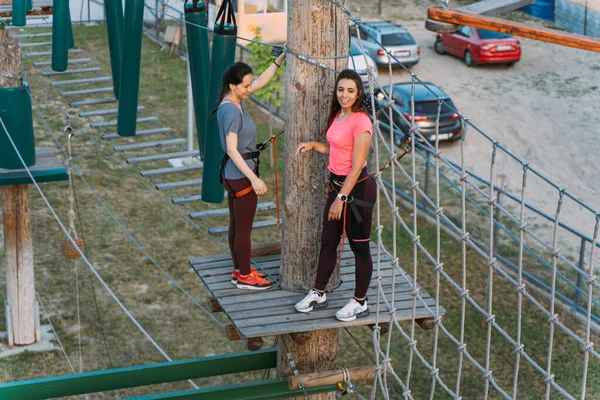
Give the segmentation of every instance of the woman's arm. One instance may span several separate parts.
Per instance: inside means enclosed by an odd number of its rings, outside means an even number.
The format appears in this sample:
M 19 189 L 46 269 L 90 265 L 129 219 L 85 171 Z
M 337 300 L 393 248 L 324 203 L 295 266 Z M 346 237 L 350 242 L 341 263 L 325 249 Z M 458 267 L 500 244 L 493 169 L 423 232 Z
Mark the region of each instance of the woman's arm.
M 355 137 L 352 158 L 352 168 L 349 174 L 347 175 L 343 185 L 339 192 L 340 194 L 348 195 L 354 187 L 359 177 L 365 163 L 370 147 L 371 134 L 366 131 Z M 330 208 L 328 215 L 328 220 L 340 220 L 343 208 L 343 202 L 337 197 Z
M 286 54 L 285 51 L 277 57 L 277 58 L 257 79 L 252 82 L 250 89 L 250 94 L 262 88 L 268 84 L 275 75 L 279 67 L 274 63 L 277 63 L 280 67 Z
M 295 155 L 312 150 L 314 150 L 322 154 L 328 155 L 329 153 L 330 148 L 328 143 L 314 142 L 306 142 L 304 143 L 300 143 L 299 147 L 298 147 Z
M 256 175 L 250 168 L 242 157 L 237 148 L 238 142 L 238 138 L 236 133 L 230 132 L 226 137 L 227 154 L 234 164 L 240 171 L 245 176 L 249 179 L 257 195 L 264 195 L 268 193 L 268 189 L 265 183 L 259 178 Z

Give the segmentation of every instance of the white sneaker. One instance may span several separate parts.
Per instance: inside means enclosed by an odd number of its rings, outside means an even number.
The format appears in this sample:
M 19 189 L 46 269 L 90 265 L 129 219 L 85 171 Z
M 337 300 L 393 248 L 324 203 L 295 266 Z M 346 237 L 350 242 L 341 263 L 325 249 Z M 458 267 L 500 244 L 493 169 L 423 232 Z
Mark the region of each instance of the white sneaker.
M 326 293 L 319 295 L 319 292 L 313 289 L 301 300 L 301 301 L 295 304 L 295 309 L 299 312 L 303 312 L 303 313 L 312 311 L 313 309 L 317 309 L 326 308 L 328 303 L 327 304 Z
M 366 298 L 363 306 L 353 298 L 334 315 L 339 320 L 347 322 L 355 320 L 358 317 L 362 317 L 368 315 L 370 311 L 369 311 Z

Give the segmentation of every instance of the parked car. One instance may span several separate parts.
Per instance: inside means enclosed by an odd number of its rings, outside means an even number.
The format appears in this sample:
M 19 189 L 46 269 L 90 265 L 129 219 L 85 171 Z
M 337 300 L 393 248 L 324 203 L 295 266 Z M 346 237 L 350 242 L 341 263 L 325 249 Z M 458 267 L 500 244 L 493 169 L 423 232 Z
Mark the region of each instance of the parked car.
M 521 44 L 516 38 L 509 34 L 464 26 L 455 33 L 438 34 L 434 47 L 436 52 L 440 54 L 449 53 L 464 59 L 467 66 L 471 67 L 479 64 L 498 63 L 504 63 L 510 67 L 521 59 Z
M 424 83 L 415 83 L 414 105 L 415 109 L 415 122 L 420 133 L 429 141 L 436 141 L 436 122 L 438 110 L 438 98 L 445 99 L 440 112 L 439 141 L 449 141 L 458 140 L 462 134 L 462 127 L 461 120 L 451 99 L 442 89 L 430 82 Z M 412 119 L 411 112 L 411 82 L 392 84 L 391 96 L 394 101 L 393 109 L 394 135 L 394 144 L 401 147 L 405 137 L 409 134 Z M 379 90 L 375 92 L 380 106 L 377 112 L 378 119 L 385 124 L 389 125 L 389 112 L 388 103 L 383 92 Z M 390 86 L 386 85 L 381 88 L 386 94 L 390 94 Z
M 351 41 L 350 46 L 350 56 L 348 59 L 348 68 L 353 69 L 359 74 L 363 82 L 367 83 L 369 77 L 367 71 L 367 67 L 370 67 L 373 72 L 374 78 L 377 79 L 378 75 L 378 70 L 377 66 L 375 62 L 371 57 L 366 54 L 363 54 L 359 46 L 355 41 Z
M 398 61 L 408 67 L 416 65 L 420 60 L 420 47 L 407 29 L 389 21 L 373 21 L 369 22 L 364 22 L 357 34 L 355 25 L 350 28 L 351 40 L 361 40 L 363 46 L 367 54 L 379 65 L 388 65 L 388 60 L 387 49 L 394 57 L 391 62 L 397 65 Z

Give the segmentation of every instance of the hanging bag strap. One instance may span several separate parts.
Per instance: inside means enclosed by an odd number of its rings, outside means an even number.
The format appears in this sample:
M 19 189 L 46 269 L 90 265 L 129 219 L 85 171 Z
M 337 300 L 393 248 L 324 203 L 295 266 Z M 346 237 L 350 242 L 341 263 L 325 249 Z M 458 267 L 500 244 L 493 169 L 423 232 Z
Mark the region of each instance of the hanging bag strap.
M 237 32 L 237 25 L 232 0 L 223 0 L 223 1 L 217 15 L 215 23 L 215 33 L 220 34 L 225 34 L 225 24 L 229 24 L 235 26 L 235 32 Z

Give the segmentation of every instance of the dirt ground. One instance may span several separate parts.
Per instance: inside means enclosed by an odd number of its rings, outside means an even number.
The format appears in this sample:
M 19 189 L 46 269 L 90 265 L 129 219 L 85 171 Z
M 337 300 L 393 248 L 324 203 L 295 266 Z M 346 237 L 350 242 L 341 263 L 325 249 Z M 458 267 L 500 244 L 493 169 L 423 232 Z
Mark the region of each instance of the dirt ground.
M 595 210 L 600 210 L 600 177 L 597 172 L 597 158 L 600 151 L 600 117 L 597 112 L 600 99 L 600 54 L 521 38 L 523 48 L 522 61 L 511 67 L 498 65 L 469 68 L 458 58 L 448 55 L 438 55 L 433 49 L 435 34 L 426 30 L 422 19 L 414 19 L 408 14 L 409 20 L 393 19 L 409 29 L 421 46 L 422 61 L 412 69 L 422 81 L 430 81 L 440 86 L 449 94 L 460 111 L 471 119 L 476 126 L 511 152 L 560 187 L 565 187 L 569 193 Z M 465 142 L 466 168 L 489 181 L 492 146 L 489 140 L 470 127 Z M 529 172 L 527 180 L 526 201 L 550 215 L 556 214 L 558 190 Z M 503 186 L 516 195 L 520 196 L 523 171 L 520 163 L 498 151 L 495 183 Z M 595 222 L 593 214 L 579 206 L 572 200 L 565 198 L 560 221 L 588 235 L 592 235 Z M 460 162 L 460 146 L 458 142 L 443 145 L 443 155 L 453 161 Z M 400 68 L 394 68 L 393 82 L 410 81 L 408 74 Z M 389 83 L 387 68 L 379 68 L 379 83 Z M 526 216 L 541 224 L 543 219 L 534 217 L 534 212 L 528 212 Z M 547 226 L 545 237 L 551 234 L 551 227 Z

